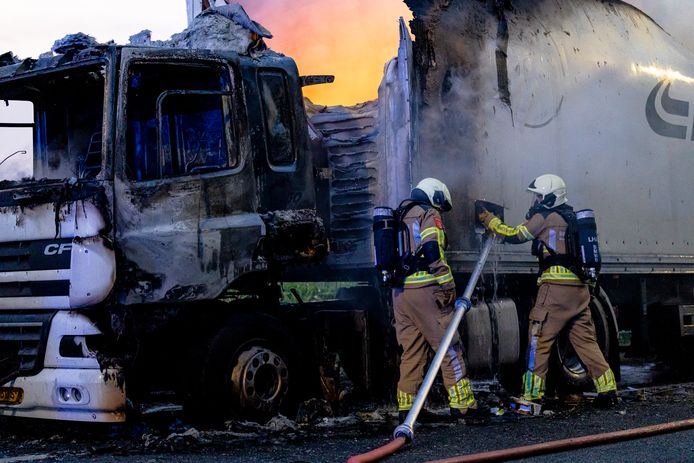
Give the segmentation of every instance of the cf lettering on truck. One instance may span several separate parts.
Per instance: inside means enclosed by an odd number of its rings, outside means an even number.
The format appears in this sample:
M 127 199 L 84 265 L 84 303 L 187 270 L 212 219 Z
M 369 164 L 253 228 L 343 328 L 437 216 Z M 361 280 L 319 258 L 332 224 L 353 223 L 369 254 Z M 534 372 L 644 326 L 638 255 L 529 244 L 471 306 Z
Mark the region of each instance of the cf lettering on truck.
M 64 243 L 62 244 L 50 244 L 45 247 L 44 251 L 44 255 L 50 256 L 63 254 L 63 252 L 70 252 L 72 248 L 72 243 Z

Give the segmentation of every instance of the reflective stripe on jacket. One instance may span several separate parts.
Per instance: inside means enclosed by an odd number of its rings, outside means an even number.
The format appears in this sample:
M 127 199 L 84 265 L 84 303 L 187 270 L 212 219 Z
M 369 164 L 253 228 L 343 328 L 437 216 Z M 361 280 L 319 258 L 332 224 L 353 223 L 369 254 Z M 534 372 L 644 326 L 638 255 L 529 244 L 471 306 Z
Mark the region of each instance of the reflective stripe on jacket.
M 550 212 L 545 216 L 539 213 L 534 214 L 531 218 L 522 224 L 515 227 L 511 227 L 505 224 L 498 217 L 493 217 L 488 221 L 487 226 L 493 233 L 504 238 L 504 242 L 512 244 L 518 244 L 537 239 L 541 241 L 559 255 L 567 254 L 565 235 L 568 225 L 561 215 L 555 212 Z M 574 285 L 583 283 L 578 276 L 565 267 L 557 265 L 550 267 L 542 273 L 538 279 L 538 285 L 544 282 L 549 282 Z M 551 255 L 547 249 L 543 249 L 543 256 Z
M 439 285 L 454 288 L 453 276 L 451 270 L 446 261 L 445 254 L 445 249 L 447 245 L 445 232 L 439 212 L 433 207 L 425 209 L 419 206 L 414 206 L 406 215 L 403 220 L 408 227 L 410 234 L 410 249 L 414 252 L 422 248 L 428 243 L 436 243 L 437 259 L 428 264 L 428 269 L 416 272 L 405 279 L 405 288 L 418 288 L 433 285 Z
M 581 282 L 580 278 L 568 269 L 562 266 L 556 265 L 558 266 L 552 266 L 543 272 L 538 279 L 538 285 L 544 282 L 551 282 L 549 281 L 560 282 L 562 281 L 567 282 L 571 281 L 574 282 Z

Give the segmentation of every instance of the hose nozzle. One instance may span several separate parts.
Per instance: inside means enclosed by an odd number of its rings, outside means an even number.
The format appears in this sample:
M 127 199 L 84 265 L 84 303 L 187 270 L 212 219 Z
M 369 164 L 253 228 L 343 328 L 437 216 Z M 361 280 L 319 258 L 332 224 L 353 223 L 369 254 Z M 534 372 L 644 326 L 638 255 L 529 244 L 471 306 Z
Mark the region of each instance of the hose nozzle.
M 393 435 L 394 439 L 400 438 L 401 437 L 405 438 L 408 443 L 413 441 L 414 435 L 413 429 L 410 425 L 403 423 L 396 428 Z

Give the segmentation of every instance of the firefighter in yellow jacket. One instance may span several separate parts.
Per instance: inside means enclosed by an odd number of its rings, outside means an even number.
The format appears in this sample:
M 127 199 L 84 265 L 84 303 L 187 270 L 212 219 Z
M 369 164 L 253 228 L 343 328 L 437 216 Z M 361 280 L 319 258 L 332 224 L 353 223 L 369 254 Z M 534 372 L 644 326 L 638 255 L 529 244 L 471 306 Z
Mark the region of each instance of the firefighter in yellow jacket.
M 530 313 L 529 342 L 527 357 L 527 371 L 523 378 L 523 400 L 538 401 L 544 397 L 545 383 L 552 346 L 562 330 L 568 326 L 570 341 L 594 382 L 598 395 L 598 404 L 609 405 L 616 403 L 616 384 L 615 377 L 597 343 L 596 334 L 589 307 L 590 294 L 588 285 L 569 269 L 571 262 L 566 243 L 567 221 L 561 216 L 572 209 L 567 203 L 566 185 L 560 177 L 549 174 L 540 176 L 531 183 L 527 190 L 533 193 L 533 204 L 526 217 L 526 222 L 514 228 L 506 225 L 498 218 L 486 211 L 481 213 L 479 219 L 490 231 L 503 238 L 506 243 L 517 244 L 533 240 L 533 254 L 539 258 L 541 272 L 538 281 L 539 288 L 535 304 Z
M 396 337 L 403 350 L 400 366 L 400 376 L 397 395 L 400 421 L 404 420 L 411 407 L 415 396 L 423 380 L 430 350 L 436 351 L 453 317 L 453 306 L 456 296 L 456 289 L 451 270 L 446 261 L 444 252 L 447 245 L 445 231 L 440 213 L 451 209 L 451 196 L 445 184 L 438 180 L 429 178 L 421 181 L 412 192 L 410 199 L 403 202 L 399 209 L 401 215 L 400 219 L 406 228 L 409 243 L 403 243 L 409 251 L 406 266 L 404 284 L 393 291 Z M 454 418 L 461 417 L 470 409 L 477 408 L 464 363 L 460 338 L 456 334 L 441 365 L 444 383 L 448 391 L 451 414 Z

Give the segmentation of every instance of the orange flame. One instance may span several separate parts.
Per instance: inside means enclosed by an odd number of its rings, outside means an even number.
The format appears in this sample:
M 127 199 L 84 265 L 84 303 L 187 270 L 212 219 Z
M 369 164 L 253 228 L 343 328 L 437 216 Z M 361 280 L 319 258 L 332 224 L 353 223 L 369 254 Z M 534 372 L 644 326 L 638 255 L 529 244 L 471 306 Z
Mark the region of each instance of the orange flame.
M 239 0 L 252 18 L 266 27 L 273 33 L 274 39 L 267 40 L 268 46 L 295 59 L 302 75 L 319 74 L 332 74 L 336 76 L 335 83 L 304 88 L 304 94 L 316 103 L 331 105 L 340 104 L 349 105 L 377 98 L 378 87 L 383 75 L 384 64 L 397 54 L 399 35 L 398 20 L 402 15 L 408 23 L 413 16 L 402 0 L 343 0 L 339 1 L 319 0 Z

